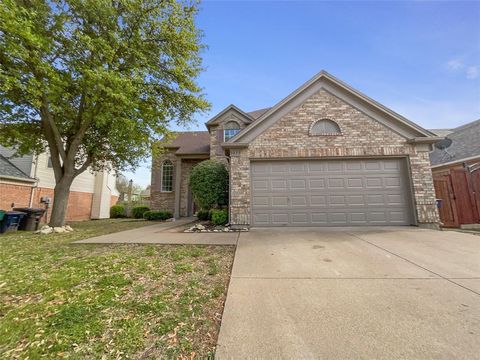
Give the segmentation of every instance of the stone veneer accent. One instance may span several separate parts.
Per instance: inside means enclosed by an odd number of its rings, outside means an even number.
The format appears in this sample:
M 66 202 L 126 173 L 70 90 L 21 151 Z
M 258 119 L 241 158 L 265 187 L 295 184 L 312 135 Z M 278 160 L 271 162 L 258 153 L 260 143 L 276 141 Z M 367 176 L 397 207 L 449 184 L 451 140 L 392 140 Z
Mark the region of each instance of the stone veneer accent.
M 407 157 L 411 172 L 412 184 L 418 223 L 435 226 L 439 220 L 429 159 L 428 148 L 408 144 L 404 138 L 325 90 L 321 90 L 290 112 L 251 142 L 247 148 L 231 150 L 231 189 L 230 222 L 236 225 L 248 225 L 250 221 L 250 159 L 286 158 L 318 158 L 384 156 L 401 156 Z M 313 122 L 324 118 L 333 119 L 340 127 L 343 135 L 313 136 L 309 135 L 309 130 Z

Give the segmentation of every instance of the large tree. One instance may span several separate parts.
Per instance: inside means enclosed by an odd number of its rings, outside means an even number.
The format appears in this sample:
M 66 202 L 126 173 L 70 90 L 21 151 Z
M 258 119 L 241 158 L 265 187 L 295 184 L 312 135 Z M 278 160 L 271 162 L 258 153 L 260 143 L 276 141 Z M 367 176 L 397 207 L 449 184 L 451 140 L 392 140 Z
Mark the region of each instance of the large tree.
M 49 150 L 56 182 L 51 220 L 51 226 L 61 226 L 64 222 L 70 186 L 75 177 L 88 169 L 99 170 L 109 167 L 118 170 L 134 167 L 149 154 L 153 143 L 168 132 L 169 122 L 174 121 L 181 125 L 188 123 L 196 112 L 206 110 L 209 106 L 196 81 L 202 69 L 200 54 L 202 50 L 201 35 L 194 23 L 198 8 L 196 3 L 168 0 L 1 0 L 0 6 L 0 144 L 16 148 L 19 154 L 34 153 Z

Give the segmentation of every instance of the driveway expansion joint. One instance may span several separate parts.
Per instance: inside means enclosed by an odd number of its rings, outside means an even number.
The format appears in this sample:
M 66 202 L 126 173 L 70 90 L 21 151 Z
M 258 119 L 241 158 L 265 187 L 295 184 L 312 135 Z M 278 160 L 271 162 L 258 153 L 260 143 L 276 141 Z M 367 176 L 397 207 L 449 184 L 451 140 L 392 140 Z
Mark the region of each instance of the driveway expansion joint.
M 344 232 L 347 234 L 354 237 L 375 247 L 386 252 L 403 260 L 407 262 L 441 278 L 468 291 L 480 296 L 480 292 L 478 292 L 454 281 L 453 282 L 454 278 L 449 278 L 442 275 L 431 270 L 412 261 L 394 252 L 384 248 L 369 241 L 364 239 L 358 235 L 348 232 Z M 466 279 L 471 279 L 470 277 Z

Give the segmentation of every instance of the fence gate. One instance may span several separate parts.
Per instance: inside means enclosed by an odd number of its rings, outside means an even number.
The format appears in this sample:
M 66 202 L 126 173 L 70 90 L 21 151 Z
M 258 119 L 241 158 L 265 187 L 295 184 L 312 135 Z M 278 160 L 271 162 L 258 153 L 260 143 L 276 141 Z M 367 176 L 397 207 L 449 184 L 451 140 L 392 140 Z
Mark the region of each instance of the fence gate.
M 467 169 L 451 169 L 448 174 L 434 175 L 434 185 L 437 198 L 442 199 L 443 203 L 439 211 L 440 218 L 445 227 L 457 227 L 462 224 L 471 224 L 480 223 L 480 168 L 471 172 Z
M 456 212 L 456 207 L 455 198 L 452 187 L 450 175 L 442 175 L 434 178 L 434 185 L 437 198 L 442 200 L 442 204 L 439 210 L 440 218 L 445 227 L 459 227 L 458 218 Z

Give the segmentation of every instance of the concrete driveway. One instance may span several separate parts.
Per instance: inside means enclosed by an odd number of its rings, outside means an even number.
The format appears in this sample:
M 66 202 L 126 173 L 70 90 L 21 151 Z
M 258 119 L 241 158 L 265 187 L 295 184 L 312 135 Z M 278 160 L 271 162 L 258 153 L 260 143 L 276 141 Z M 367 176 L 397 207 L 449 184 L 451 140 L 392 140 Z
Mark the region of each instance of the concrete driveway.
M 216 359 L 467 359 L 480 358 L 480 236 L 456 232 L 444 232 L 404 227 L 400 228 L 301 229 L 256 229 L 240 235 L 216 352 Z

